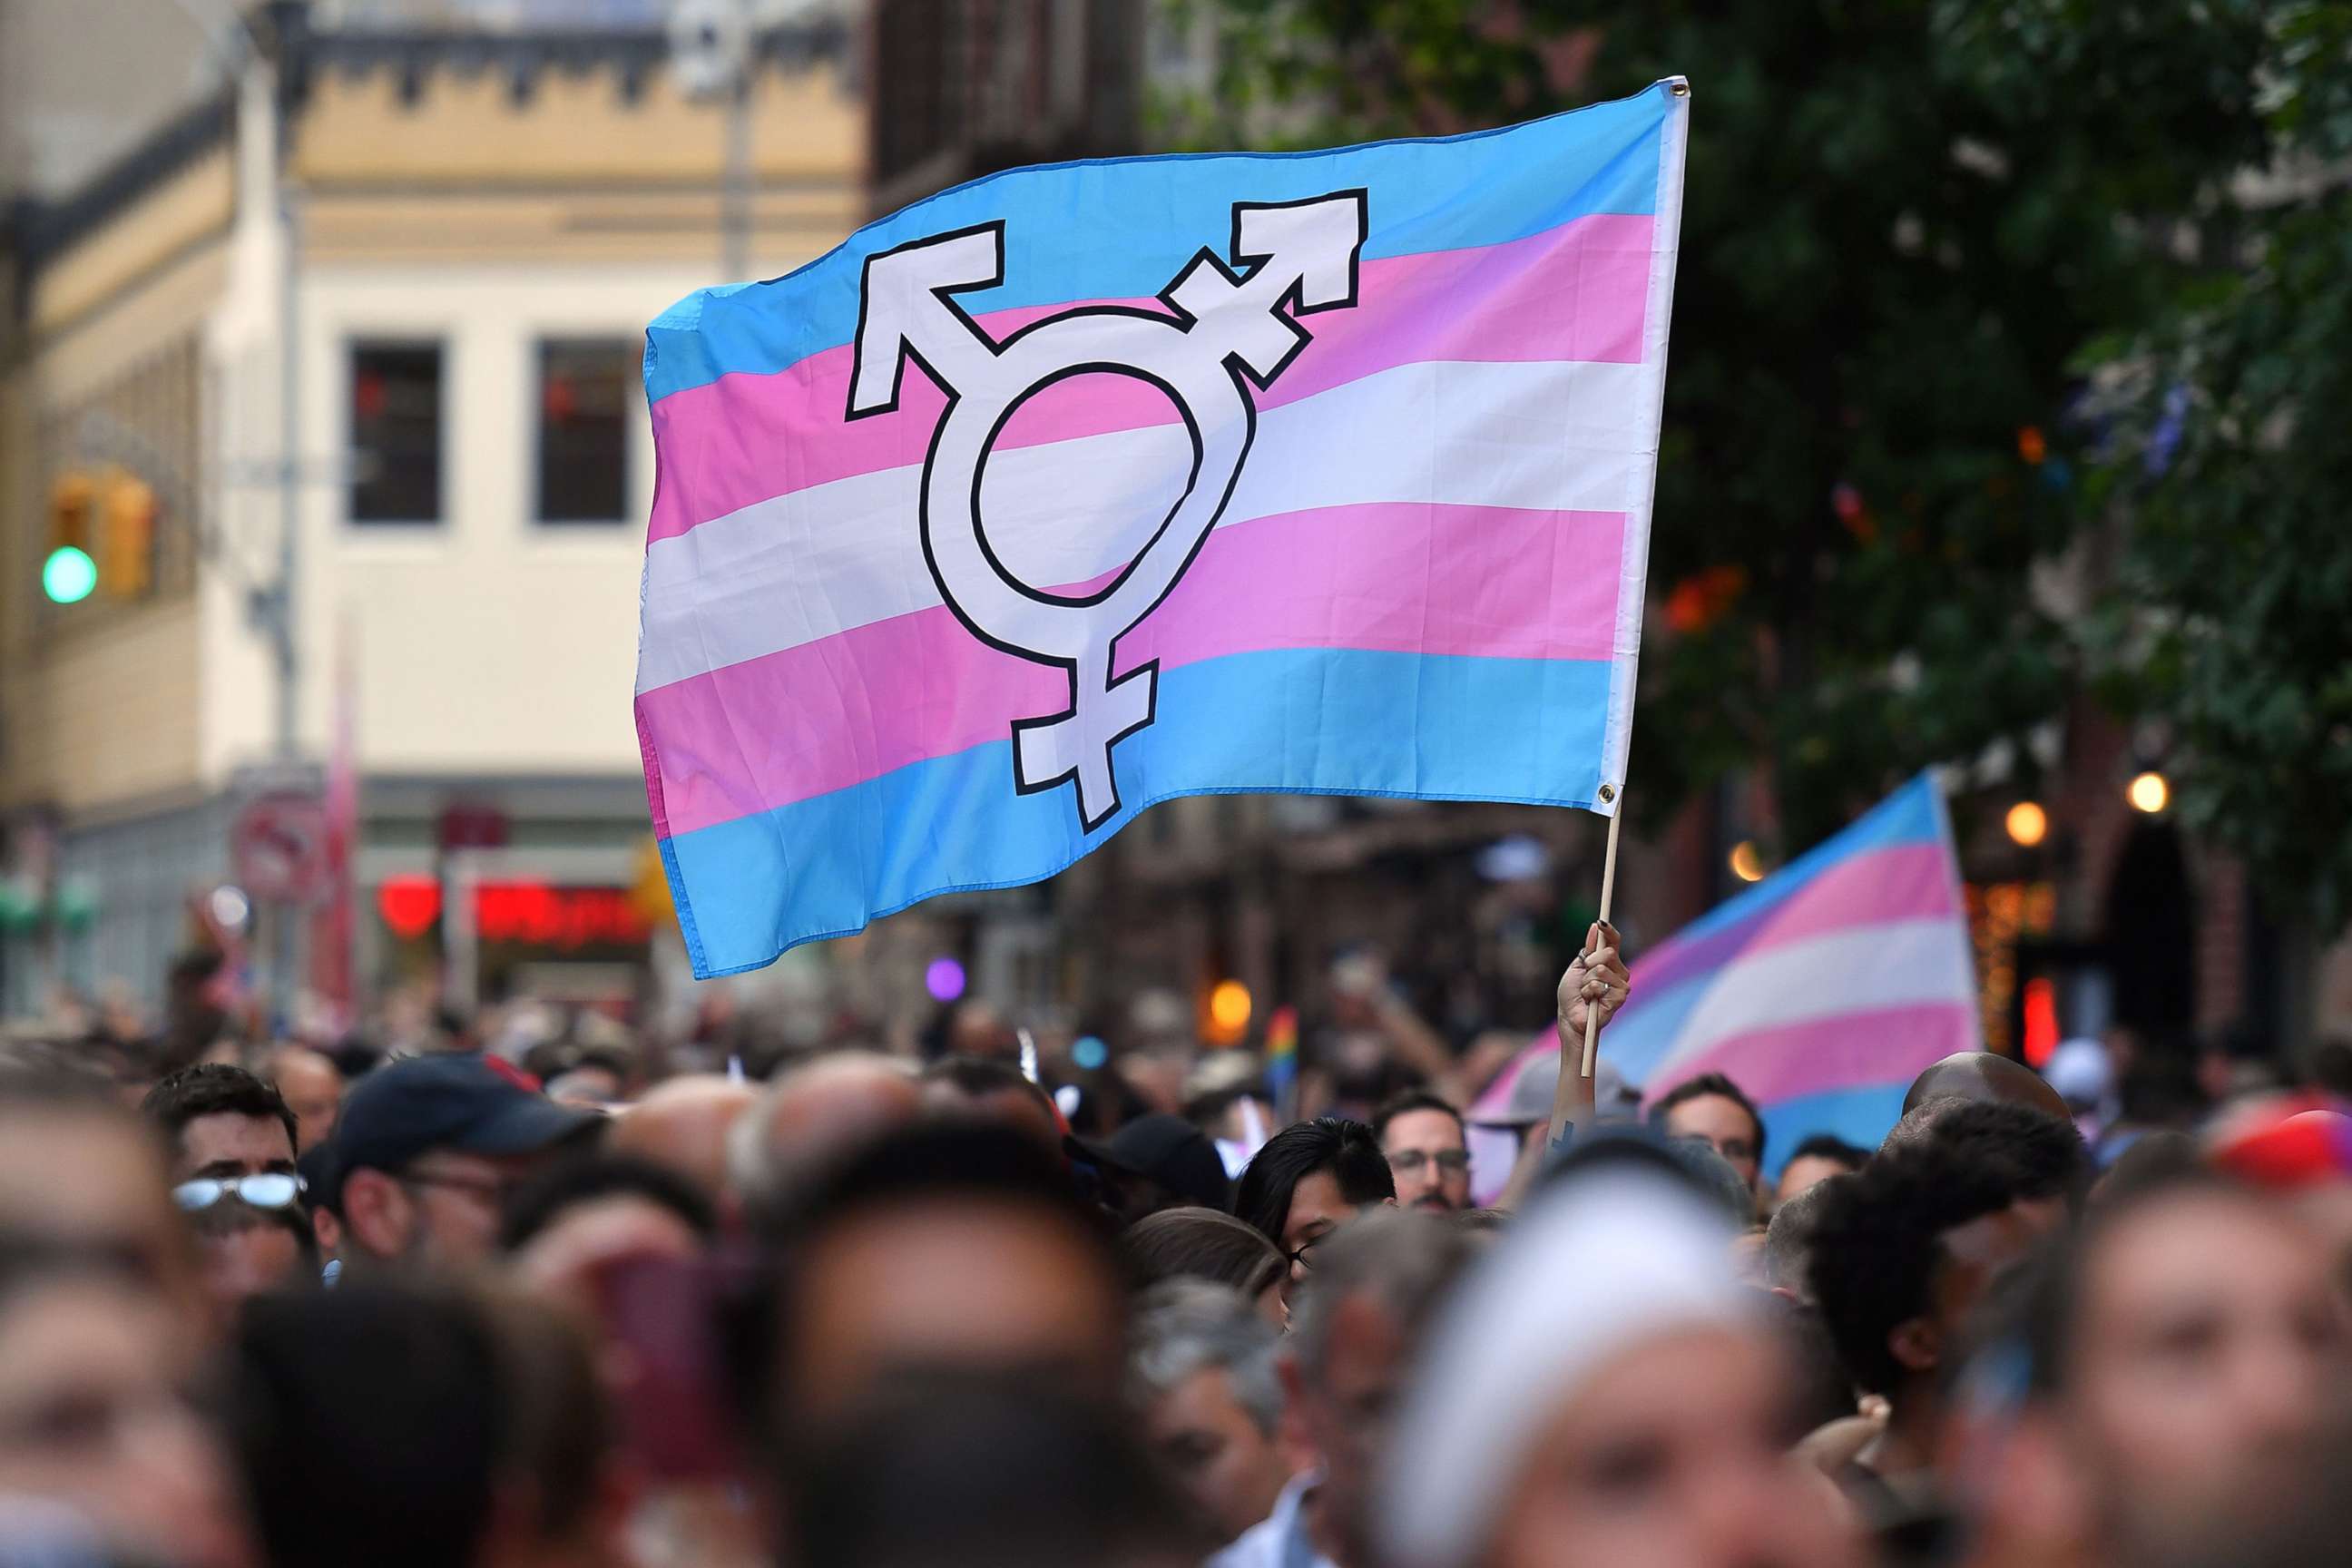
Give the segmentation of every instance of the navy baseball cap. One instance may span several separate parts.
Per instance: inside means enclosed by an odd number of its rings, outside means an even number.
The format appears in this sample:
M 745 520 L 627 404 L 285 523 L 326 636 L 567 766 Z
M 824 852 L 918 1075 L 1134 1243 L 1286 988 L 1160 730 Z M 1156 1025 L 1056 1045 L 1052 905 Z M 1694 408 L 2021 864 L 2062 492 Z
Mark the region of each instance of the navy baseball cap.
M 1186 1203 L 1223 1210 L 1230 1209 L 1230 1182 L 1215 1146 L 1208 1135 L 1184 1118 L 1162 1112 L 1150 1112 L 1126 1122 L 1107 1142 L 1069 1137 L 1066 1143 L 1078 1157 L 1111 1170 L 1151 1181 Z
M 551 1100 L 515 1068 L 478 1053 L 442 1053 L 394 1060 L 364 1076 L 349 1092 L 327 1149 L 331 1153 L 318 1201 L 331 1209 L 339 1208 L 343 1180 L 349 1172 L 365 1167 L 395 1173 L 431 1149 L 446 1149 L 489 1157 L 534 1153 L 562 1145 L 604 1120 L 596 1111 L 564 1107 Z

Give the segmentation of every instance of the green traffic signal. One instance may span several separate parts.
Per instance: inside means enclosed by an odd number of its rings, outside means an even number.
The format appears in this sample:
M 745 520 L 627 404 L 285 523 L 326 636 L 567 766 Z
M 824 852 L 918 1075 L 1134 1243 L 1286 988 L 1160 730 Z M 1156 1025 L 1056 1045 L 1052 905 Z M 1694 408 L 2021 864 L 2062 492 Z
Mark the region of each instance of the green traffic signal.
M 51 602 L 60 605 L 75 604 L 88 597 L 97 585 L 98 574 L 95 563 L 88 552 L 76 546 L 63 546 L 52 551 L 44 563 L 42 580 L 44 593 Z

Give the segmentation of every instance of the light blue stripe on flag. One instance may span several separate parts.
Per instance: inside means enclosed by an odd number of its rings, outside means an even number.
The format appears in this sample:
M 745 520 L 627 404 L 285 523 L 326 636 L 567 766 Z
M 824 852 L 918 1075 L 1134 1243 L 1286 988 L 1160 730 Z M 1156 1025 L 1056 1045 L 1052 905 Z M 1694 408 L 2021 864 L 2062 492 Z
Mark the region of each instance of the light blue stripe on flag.
M 975 315 L 1008 308 L 1154 296 L 1202 244 L 1223 252 L 1235 199 L 1284 203 L 1361 185 L 1376 191 L 1362 259 L 1486 246 L 1526 237 L 1591 214 L 1651 215 L 1657 209 L 1661 134 L 1671 100 L 1663 82 L 1630 98 L 1492 132 L 1296 153 L 1226 153 L 1096 160 L 1005 172 L 952 188 L 861 229 L 835 249 L 780 279 L 700 290 L 665 312 L 648 330 L 645 375 L 649 401 L 736 373 L 769 374 L 853 340 L 866 258 L 914 239 L 1000 219 L 1005 222 L 1003 285 L 959 294 L 959 304 Z
M 1486 658 L 1342 650 L 1286 650 L 1236 655 L 1163 671 L 1159 720 L 1119 744 L 1122 809 L 1091 835 L 1080 831 L 1066 790 L 1013 795 L 1009 742 L 995 742 L 898 769 L 864 784 L 665 840 L 674 884 L 692 889 L 688 952 L 704 977 L 761 966 L 791 943 L 856 931 L 872 919 L 941 892 L 1031 883 L 1065 867 L 1121 827 L 1146 805 L 1183 794 L 1223 792 L 1384 795 L 1589 806 L 1595 791 L 1610 665 L 1602 661 Z M 782 887 L 793 889 L 793 929 L 780 929 Z
M 1908 1079 L 1898 1083 L 1858 1086 L 1812 1094 L 1762 1107 L 1768 1159 L 1767 1179 L 1776 1179 L 1790 1152 L 1806 1137 L 1824 1132 L 1874 1152 L 1901 1115 L 1902 1102 L 1908 1089 Z

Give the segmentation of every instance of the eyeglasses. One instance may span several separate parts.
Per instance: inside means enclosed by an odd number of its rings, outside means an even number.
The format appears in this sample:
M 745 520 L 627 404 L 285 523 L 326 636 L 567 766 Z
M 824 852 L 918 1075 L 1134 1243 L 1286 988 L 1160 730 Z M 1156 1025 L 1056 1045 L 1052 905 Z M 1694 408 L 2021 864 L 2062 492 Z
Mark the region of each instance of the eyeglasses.
M 1303 1274 L 1311 1270 L 1311 1263 L 1307 1254 L 1330 1233 L 1307 1238 L 1296 1248 L 1284 1254 L 1286 1260 L 1299 1273 Z
M 298 1174 L 284 1173 L 265 1173 L 235 1177 L 194 1179 L 173 1188 L 173 1198 L 183 1211 L 194 1212 L 208 1209 L 225 1198 L 235 1197 L 256 1208 L 280 1209 L 292 1205 L 307 1188 L 307 1182 Z
M 1458 1173 L 1468 1170 L 1470 1160 L 1467 1151 L 1450 1149 L 1433 1152 L 1409 1150 L 1396 1152 L 1388 1156 L 1392 1170 L 1399 1173 L 1416 1174 L 1427 1165 L 1433 1163 L 1442 1173 Z

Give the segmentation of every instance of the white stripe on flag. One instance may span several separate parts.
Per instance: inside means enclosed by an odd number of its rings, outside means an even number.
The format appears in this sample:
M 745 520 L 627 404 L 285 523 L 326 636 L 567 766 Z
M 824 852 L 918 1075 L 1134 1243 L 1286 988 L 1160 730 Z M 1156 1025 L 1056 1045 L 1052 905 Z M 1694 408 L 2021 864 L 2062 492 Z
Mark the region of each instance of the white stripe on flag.
M 1387 501 L 1625 512 L 1646 500 L 1654 437 L 1642 393 L 1652 372 L 1639 363 L 1433 362 L 1395 367 L 1265 412 L 1223 526 L 1312 508 Z M 649 546 L 643 581 L 639 692 L 941 603 L 922 559 L 917 526 L 920 468 L 909 466 L 837 480 L 752 505 Z M 1040 588 L 1086 581 L 1122 567 L 1159 523 L 1191 463 L 1180 426 L 1165 426 L 1005 450 L 988 464 L 984 499 L 992 548 Z M 1150 500 L 1111 527 L 1071 527 L 1118 512 L 1091 474 L 1110 476 L 1117 491 Z
M 1688 1015 L 1672 1047 L 1643 1075 L 1646 1084 L 1664 1083 L 1678 1066 L 1726 1038 L 1757 1030 L 1808 1023 L 1850 1014 L 1940 1002 L 1973 1002 L 1976 991 L 1971 958 L 1961 924 L 1949 915 L 1845 930 L 1776 946 L 1728 964 L 1706 982 L 1706 993 Z

